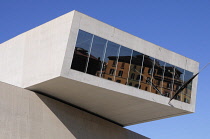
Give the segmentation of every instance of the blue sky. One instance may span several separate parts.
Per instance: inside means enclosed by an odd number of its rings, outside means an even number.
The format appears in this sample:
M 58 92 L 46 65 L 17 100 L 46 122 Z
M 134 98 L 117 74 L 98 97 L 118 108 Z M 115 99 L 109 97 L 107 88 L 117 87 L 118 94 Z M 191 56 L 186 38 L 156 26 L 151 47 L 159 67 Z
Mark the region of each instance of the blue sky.
M 199 62 L 200 62 L 200 68 L 210 61 L 210 0 L 103 0 L 50 0 L 0 0 L 0 43 L 1 43 L 17 35 L 55 18 L 72 10 L 77 10 L 111 25 L 146 40 Z M 202 72 L 199 77 L 197 96 L 196 113 L 140 124 L 127 127 L 129 129 L 144 135 L 153 139 L 210 139 L 210 92 L 209 90 L 210 66 Z

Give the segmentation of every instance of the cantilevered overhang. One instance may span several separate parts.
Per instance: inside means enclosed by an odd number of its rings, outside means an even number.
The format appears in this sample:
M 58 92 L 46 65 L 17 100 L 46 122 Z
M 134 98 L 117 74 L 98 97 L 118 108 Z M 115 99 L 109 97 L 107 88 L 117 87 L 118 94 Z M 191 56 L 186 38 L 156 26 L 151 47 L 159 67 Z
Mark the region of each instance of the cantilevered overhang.
M 141 90 L 128 86 L 123 85 L 90 75 L 82 73 L 77 71 L 71 70 L 71 77 L 67 78 L 62 77 L 58 77 L 32 86 L 26 88 L 27 89 L 43 93 L 57 98 L 95 114 L 110 120 L 124 126 L 156 120 L 176 116 L 186 114 L 193 112 L 192 108 L 189 104 L 173 100 L 172 105 L 168 105 L 169 98 L 158 95 Z

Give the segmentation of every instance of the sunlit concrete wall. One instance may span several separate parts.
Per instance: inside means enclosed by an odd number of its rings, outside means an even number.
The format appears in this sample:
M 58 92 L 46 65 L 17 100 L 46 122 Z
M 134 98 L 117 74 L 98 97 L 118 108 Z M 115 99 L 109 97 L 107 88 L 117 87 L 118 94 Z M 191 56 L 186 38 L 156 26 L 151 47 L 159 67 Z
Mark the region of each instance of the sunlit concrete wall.
M 148 139 L 148 138 L 123 128 L 117 125 L 95 116 L 58 101 L 30 91 L 4 83 L 0 82 L 0 138 L 3 139 L 75 139 L 73 138 L 82 139 L 129 139 Z

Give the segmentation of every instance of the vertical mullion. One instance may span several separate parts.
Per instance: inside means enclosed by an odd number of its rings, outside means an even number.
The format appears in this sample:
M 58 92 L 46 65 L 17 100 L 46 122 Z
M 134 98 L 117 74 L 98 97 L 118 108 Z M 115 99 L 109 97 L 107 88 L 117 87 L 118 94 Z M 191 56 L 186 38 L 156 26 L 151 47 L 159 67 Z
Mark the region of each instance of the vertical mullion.
M 151 80 L 150 89 L 150 93 L 152 90 L 152 86 L 153 76 L 155 63 L 155 57 L 153 61 L 154 62 L 153 65 L 152 74 L 151 72 L 152 76 L 151 79 L 150 82 Z
M 183 100 L 184 102 L 184 92 L 183 94 L 184 89 L 181 93 L 182 94 L 181 97 L 181 102 Z M 183 81 L 182 86 L 184 84 L 185 74 L 185 70 L 184 68 Z
M 165 68 L 166 63 L 165 61 L 164 68 L 162 77 L 161 86 L 161 92 L 163 95 L 162 89 L 163 91 L 163 84 L 164 80 Z
M 102 64 L 101 66 L 99 78 L 100 76 L 101 78 L 103 66 L 106 53 L 107 46 L 108 42 L 108 40 L 107 40 L 105 45 L 103 57 Z
M 175 67 L 174 65 L 173 70 L 172 83 L 172 89 L 170 95 L 170 99 L 172 97 L 173 89 L 174 81 L 175 71 Z
M 94 34 L 91 41 L 91 45 L 89 51 L 88 59 L 86 65 L 85 74 L 87 72 L 88 64 L 89 64 L 89 60 L 91 53 L 92 47 L 94 36 Z
M 129 67 L 128 73 L 127 82 L 128 84 L 128 81 L 130 70 L 132 58 L 133 52 L 133 51 L 132 49 L 131 56 Z
M 141 83 L 141 79 L 143 66 L 144 60 L 144 54 L 143 56 L 143 60 L 142 61 L 140 73 L 139 84 L 138 89 L 140 87 Z
M 120 44 L 120 47 L 118 49 L 118 53 L 117 57 L 118 55 L 117 59 L 116 68 L 115 69 L 113 81 L 115 81 L 115 78 L 117 70 L 118 63 L 119 57 L 121 46 Z

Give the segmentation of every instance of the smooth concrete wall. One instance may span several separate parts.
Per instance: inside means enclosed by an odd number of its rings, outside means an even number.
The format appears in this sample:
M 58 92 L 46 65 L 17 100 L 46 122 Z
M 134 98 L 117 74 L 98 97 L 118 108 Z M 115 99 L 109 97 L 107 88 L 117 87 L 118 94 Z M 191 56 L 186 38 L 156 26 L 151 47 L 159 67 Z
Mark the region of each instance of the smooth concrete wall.
M 74 12 L 70 12 L 46 23 L 30 30 L 19 35 L 1 44 L 0 51 L 0 81 L 2 81 L 19 87 L 23 87 L 33 85 L 56 77 L 60 76 L 61 71 L 63 63 L 69 36 L 72 20 Z
M 20 88 L 0 82 L 0 138 L 3 139 L 75 139 L 73 138 L 82 139 L 144 139 L 148 139 L 148 138 L 121 127 L 105 120 L 85 112 L 63 103 L 58 101 L 25 89 Z
M 54 78 L 60 76 L 61 71 L 63 63 L 68 40 L 73 16 L 73 12 L 71 12 L 52 20 L 42 25 L 27 32 L 25 48 L 24 64 L 23 69 L 24 72 L 23 77 L 23 87 L 32 85 Z
M 25 34 L 21 34 L 23 35 L 19 35 L 5 42 L 0 45 L 0 81 L 1 81 L 17 86 L 21 86 L 22 80 L 23 63 L 24 55 L 25 38 Z

